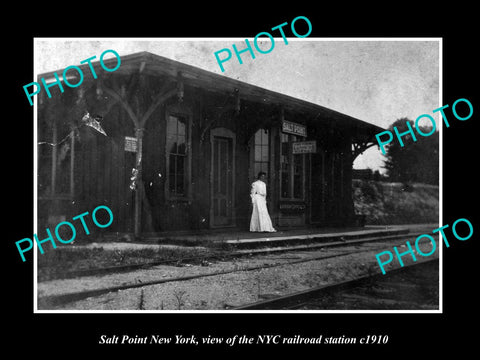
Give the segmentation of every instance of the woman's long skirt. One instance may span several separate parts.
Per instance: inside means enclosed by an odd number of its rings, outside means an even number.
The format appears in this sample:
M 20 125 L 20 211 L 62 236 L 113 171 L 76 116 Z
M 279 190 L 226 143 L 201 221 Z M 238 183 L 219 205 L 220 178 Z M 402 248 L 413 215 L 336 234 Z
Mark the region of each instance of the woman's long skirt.
M 273 228 L 270 216 L 269 215 L 266 203 L 266 200 L 264 196 L 257 194 L 253 195 L 253 208 L 251 220 L 250 225 L 250 232 L 274 232 L 277 231 Z

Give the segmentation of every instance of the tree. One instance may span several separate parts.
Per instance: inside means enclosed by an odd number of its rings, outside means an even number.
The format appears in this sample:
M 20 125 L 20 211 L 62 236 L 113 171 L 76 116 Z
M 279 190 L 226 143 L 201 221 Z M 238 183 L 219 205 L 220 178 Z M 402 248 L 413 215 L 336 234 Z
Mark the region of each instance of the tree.
M 437 185 L 439 180 L 439 135 L 438 130 L 428 137 L 420 136 L 414 127 L 414 122 L 406 118 L 402 118 L 395 121 L 388 129 L 394 134 L 393 141 L 386 145 L 385 166 L 386 172 L 390 181 L 396 181 L 405 183 L 414 182 L 419 182 Z M 410 123 L 411 127 L 415 133 L 416 141 L 414 141 L 411 135 L 402 136 L 403 146 L 402 148 L 393 130 L 395 126 L 400 134 L 408 130 L 406 122 Z M 421 133 L 429 133 L 432 128 L 420 127 Z

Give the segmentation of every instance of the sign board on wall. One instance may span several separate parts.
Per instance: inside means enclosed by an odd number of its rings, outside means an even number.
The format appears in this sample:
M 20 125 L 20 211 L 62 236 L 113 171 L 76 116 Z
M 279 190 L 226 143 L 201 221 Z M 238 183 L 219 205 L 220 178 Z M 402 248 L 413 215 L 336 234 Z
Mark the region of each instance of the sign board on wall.
M 293 142 L 292 145 L 292 153 L 295 154 L 317 153 L 316 145 L 316 141 L 307 141 L 303 142 Z
M 299 136 L 306 137 L 307 135 L 306 126 L 299 124 L 287 121 L 282 121 L 282 132 L 291 134 Z
M 125 139 L 125 151 L 130 152 L 134 152 L 134 154 L 137 150 L 137 138 L 134 137 L 130 137 L 126 136 Z
M 282 202 L 279 204 L 279 208 L 282 213 L 288 213 L 293 214 L 304 213 L 306 209 L 306 207 L 305 203 L 301 202 L 292 203 L 290 202 Z

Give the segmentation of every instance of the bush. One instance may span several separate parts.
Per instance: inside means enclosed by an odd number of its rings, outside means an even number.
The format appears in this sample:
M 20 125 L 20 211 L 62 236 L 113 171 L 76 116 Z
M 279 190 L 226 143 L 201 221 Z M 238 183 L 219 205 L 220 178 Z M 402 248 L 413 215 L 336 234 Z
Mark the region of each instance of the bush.
M 353 185 L 353 196 L 355 211 L 357 215 L 365 215 L 366 219 L 366 224 L 375 225 L 419 223 L 438 222 L 439 200 L 439 186 L 420 184 L 409 184 L 393 183 L 358 180 L 354 180 Z

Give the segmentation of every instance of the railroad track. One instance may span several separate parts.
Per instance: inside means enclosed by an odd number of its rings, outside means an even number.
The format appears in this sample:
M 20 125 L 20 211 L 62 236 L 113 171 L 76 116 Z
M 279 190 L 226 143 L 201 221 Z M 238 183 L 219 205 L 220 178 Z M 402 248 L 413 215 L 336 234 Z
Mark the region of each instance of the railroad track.
M 171 282 L 186 281 L 195 279 L 227 274 L 244 271 L 251 271 L 264 269 L 281 266 L 297 264 L 311 261 L 320 260 L 357 253 L 359 251 L 350 251 L 337 254 L 317 257 L 282 263 L 278 263 L 269 265 L 255 266 L 247 268 L 210 272 L 210 273 L 161 279 L 143 282 L 138 282 L 116 286 L 102 288 L 98 289 L 74 292 L 65 294 L 48 296 L 38 298 L 38 307 L 47 308 L 53 306 L 63 305 L 67 303 L 85 299 L 91 297 L 98 296 L 112 292 L 116 292 L 122 290 L 137 288 Z
M 142 269 L 147 269 L 155 266 L 172 264 L 178 266 L 185 264 L 207 264 L 210 262 L 221 260 L 228 260 L 253 255 L 257 255 L 295 251 L 302 251 L 317 250 L 323 248 L 329 248 L 382 241 L 392 241 L 409 237 L 416 237 L 424 233 L 419 232 L 417 233 L 407 233 L 378 237 L 369 237 L 351 240 L 330 241 L 312 244 L 272 247 L 267 247 L 251 249 L 245 249 L 216 252 L 212 254 L 192 257 L 186 257 L 170 259 L 165 259 L 137 264 L 130 264 L 88 269 L 82 269 L 71 271 L 60 271 L 54 274 L 42 274 L 41 269 L 38 276 L 39 282 L 48 280 L 61 279 L 68 279 L 89 276 L 95 276 L 116 273 L 127 272 Z
M 358 278 L 329 285 L 321 286 L 298 292 L 233 308 L 232 310 L 369 310 L 390 310 L 394 309 L 407 310 L 438 310 L 438 258 L 409 265 L 388 271 L 387 275 L 377 274 Z
M 353 250 L 339 251 L 334 254 L 327 255 L 323 253 L 319 256 L 314 256 L 292 261 L 283 261 L 283 262 L 245 268 L 230 269 L 199 274 L 167 278 L 160 278 L 148 281 L 136 281 L 116 286 L 111 286 L 62 294 L 45 296 L 38 296 L 38 309 L 42 308 L 46 309 L 85 299 L 90 297 L 94 297 L 113 292 L 123 290 L 143 287 L 171 282 L 186 281 L 195 279 L 246 271 L 251 271 L 298 264 L 314 261 L 322 260 L 364 252 L 380 250 L 385 248 L 385 243 L 376 249 L 369 246 L 365 249 L 358 249 L 362 242 L 370 245 L 371 241 L 367 241 L 364 239 L 346 242 L 337 242 L 329 244 L 323 244 L 323 247 L 348 246 L 355 245 L 358 247 Z M 401 238 L 405 241 L 405 235 L 401 235 L 394 237 L 390 237 L 376 240 L 388 241 Z M 263 249 L 262 253 L 272 252 L 269 249 Z M 244 256 L 248 253 L 243 252 L 239 255 Z M 142 266 L 133 268 L 145 268 L 145 265 Z M 157 264 L 164 264 L 167 262 L 158 262 Z M 238 254 L 230 254 L 233 257 Z M 407 234 L 410 236 L 416 234 Z M 148 266 L 154 266 L 152 263 Z M 123 271 L 126 268 L 121 267 Z

